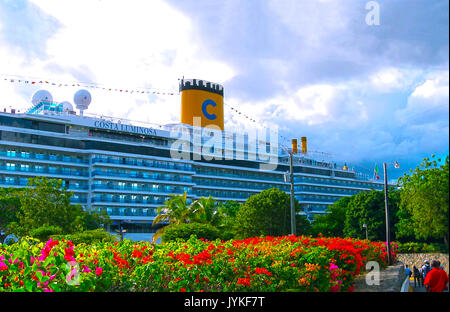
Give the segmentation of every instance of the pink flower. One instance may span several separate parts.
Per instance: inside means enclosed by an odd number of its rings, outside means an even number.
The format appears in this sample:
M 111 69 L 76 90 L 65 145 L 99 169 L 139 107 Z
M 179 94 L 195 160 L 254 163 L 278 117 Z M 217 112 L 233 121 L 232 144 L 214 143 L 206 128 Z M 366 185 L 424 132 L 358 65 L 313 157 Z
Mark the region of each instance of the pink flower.
M 98 276 L 100 276 L 102 274 L 103 270 L 104 269 L 100 267 L 96 267 L 95 275 L 96 274 Z
M 335 264 L 331 262 L 330 261 L 329 267 L 329 269 L 330 271 L 335 270 L 340 268 Z
M 84 273 L 88 273 L 91 272 L 90 268 L 88 266 L 84 265 L 83 264 L 82 271 L 80 272 Z

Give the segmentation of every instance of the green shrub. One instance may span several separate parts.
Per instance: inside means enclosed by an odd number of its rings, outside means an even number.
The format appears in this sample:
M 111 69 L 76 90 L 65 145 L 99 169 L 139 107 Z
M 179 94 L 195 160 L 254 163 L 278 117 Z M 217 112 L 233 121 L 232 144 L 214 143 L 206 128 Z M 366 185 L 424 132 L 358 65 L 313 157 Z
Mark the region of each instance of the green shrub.
M 57 235 L 62 233 L 62 231 L 61 227 L 52 225 L 45 225 L 31 230 L 30 235 L 31 236 L 40 240 L 40 241 L 44 241 L 48 240 L 49 237 L 53 235 Z
M 197 223 L 184 223 L 176 225 L 170 225 L 166 228 L 162 237 L 162 242 L 166 242 L 173 241 L 180 238 L 181 239 L 188 240 L 192 234 L 198 237 L 196 238 L 201 238 L 206 239 L 212 241 L 218 239 L 220 236 L 219 230 L 213 226 L 209 224 Z
M 90 244 L 98 242 L 112 242 L 118 239 L 117 238 L 103 229 L 96 229 L 92 230 L 83 231 L 78 233 L 67 235 L 52 235 L 51 238 L 57 240 L 63 239 L 72 241 L 74 244 L 78 244 L 83 243 Z
M 446 244 L 433 243 L 429 244 L 425 243 L 412 242 L 409 242 L 405 243 L 398 243 L 398 253 L 438 253 L 436 252 L 444 253 L 448 253 L 448 251 L 445 245 Z

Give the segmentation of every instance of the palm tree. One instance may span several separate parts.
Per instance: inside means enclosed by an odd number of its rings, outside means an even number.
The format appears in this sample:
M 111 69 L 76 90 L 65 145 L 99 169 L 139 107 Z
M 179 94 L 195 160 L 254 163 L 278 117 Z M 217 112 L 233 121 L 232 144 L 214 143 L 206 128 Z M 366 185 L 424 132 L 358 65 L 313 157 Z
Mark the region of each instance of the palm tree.
M 159 223 L 167 223 L 163 227 L 159 228 L 153 237 L 153 243 L 162 235 L 169 225 L 175 225 L 183 223 L 189 223 L 197 214 L 202 212 L 198 210 L 202 208 L 197 205 L 190 204 L 189 206 L 187 203 L 187 191 L 182 195 L 170 195 L 171 198 L 165 202 L 163 206 L 157 208 L 157 212 L 158 214 L 153 221 L 152 225 Z
M 203 223 L 207 223 L 213 226 L 218 227 L 222 226 L 223 220 L 223 215 L 220 213 L 218 203 L 213 197 L 209 196 L 208 198 L 202 197 L 194 202 L 192 204 L 193 208 L 198 212 L 194 216 L 196 222 Z

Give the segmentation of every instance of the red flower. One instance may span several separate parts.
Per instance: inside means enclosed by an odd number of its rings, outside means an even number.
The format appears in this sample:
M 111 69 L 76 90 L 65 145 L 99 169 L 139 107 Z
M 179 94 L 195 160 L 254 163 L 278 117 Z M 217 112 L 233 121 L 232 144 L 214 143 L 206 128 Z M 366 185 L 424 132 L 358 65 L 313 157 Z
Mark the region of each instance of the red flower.
M 250 279 L 248 278 L 239 278 L 237 282 L 237 285 L 241 285 L 250 287 Z
M 74 257 L 73 257 L 75 254 L 73 250 L 73 246 L 72 246 L 68 248 L 65 248 L 65 254 L 64 259 L 69 262 L 72 261 L 76 261 Z

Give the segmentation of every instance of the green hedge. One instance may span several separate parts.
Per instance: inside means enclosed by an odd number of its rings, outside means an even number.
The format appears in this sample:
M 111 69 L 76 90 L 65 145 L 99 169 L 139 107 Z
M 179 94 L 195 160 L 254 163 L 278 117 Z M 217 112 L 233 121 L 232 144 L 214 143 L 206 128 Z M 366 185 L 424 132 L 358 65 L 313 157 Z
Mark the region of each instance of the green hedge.
M 426 243 L 410 242 L 406 242 L 408 243 L 397 243 L 398 245 L 398 253 L 448 253 L 448 250 L 445 244 L 433 243 L 430 244 Z
M 162 236 L 162 242 L 166 242 L 175 241 L 178 239 L 188 240 L 192 235 L 198 236 L 196 237 L 206 239 L 212 241 L 220 238 L 220 234 L 218 229 L 213 226 L 209 224 L 197 223 L 182 223 L 184 224 L 172 225 L 168 226 L 165 230 Z
M 89 244 L 100 242 L 112 242 L 117 240 L 117 238 L 109 233 L 103 229 L 96 229 L 94 230 L 89 230 L 73 234 L 67 235 L 52 235 L 51 238 L 55 240 L 63 240 L 61 239 L 69 240 L 76 244 L 84 243 Z

